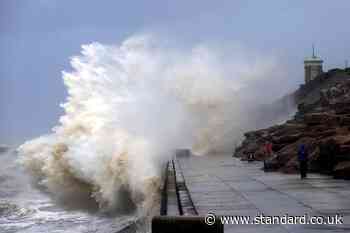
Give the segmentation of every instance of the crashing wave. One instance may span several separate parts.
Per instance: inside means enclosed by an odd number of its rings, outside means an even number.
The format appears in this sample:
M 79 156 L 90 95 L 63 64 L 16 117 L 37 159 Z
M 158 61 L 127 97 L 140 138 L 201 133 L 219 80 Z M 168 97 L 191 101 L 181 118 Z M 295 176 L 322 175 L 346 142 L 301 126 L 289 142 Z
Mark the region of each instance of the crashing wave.
M 157 201 L 162 166 L 170 157 L 174 148 L 190 148 L 198 153 L 208 153 L 214 151 L 232 150 L 233 141 L 240 137 L 243 128 L 249 126 L 249 117 L 244 114 L 246 107 L 236 92 L 249 82 L 261 76 L 269 76 L 275 66 L 267 59 L 255 61 L 252 65 L 250 59 L 242 60 L 241 53 L 235 58 L 222 56 L 218 51 L 202 46 L 197 46 L 188 52 L 163 47 L 151 38 L 141 36 L 128 39 L 118 46 L 104 45 L 97 43 L 82 46 L 82 54 L 71 59 L 72 71 L 63 72 L 64 83 L 68 92 L 67 100 L 62 106 L 65 112 L 51 134 L 27 142 L 20 146 L 18 151 L 21 156 L 21 162 L 37 181 L 43 187 L 60 199 L 90 200 L 98 203 L 102 210 L 126 210 L 135 207 L 146 216 Z

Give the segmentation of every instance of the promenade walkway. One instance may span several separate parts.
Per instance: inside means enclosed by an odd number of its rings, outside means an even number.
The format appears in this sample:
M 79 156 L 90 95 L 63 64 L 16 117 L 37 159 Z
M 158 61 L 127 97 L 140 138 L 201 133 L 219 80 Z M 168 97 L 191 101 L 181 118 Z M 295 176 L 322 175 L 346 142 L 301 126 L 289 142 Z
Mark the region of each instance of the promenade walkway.
M 228 155 L 214 155 L 212 156 L 193 156 L 186 158 L 178 158 L 186 183 L 191 195 L 192 200 L 199 214 L 205 216 L 208 212 L 212 212 L 218 215 L 241 215 L 254 217 L 262 213 L 267 216 L 282 216 L 286 214 L 296 216 L 307 214 L 311 216 L 333 216 L 340 213 L 343 217 L 344 224 L 340 225 L 286 225 L 282 224 L 278 225 L 255 225 L 251 224 L 225 225 L 225 232 L 266 232 L 271 233 L 280 232 L 307 233 L 334 232 L 350 232 L 350 181 L 339 180 L 335 180 L 330 177 L 317 174 L 310 174 L 307 179 L 301 180 L 298 175 L 290 175 L 278 173 L 265 173 L 261 170 L 262 162 L 243 162 Z

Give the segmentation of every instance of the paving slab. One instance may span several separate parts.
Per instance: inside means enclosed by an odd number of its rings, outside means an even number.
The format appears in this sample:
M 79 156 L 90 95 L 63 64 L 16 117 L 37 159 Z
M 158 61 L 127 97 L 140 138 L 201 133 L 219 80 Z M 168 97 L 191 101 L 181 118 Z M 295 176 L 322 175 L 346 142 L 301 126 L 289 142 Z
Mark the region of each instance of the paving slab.
M 306 214 L 310 216 L 333 216 L 337 214 L 343 216 L 344 224 L 339 225 L 331 224 L 327 225 L 277 224 L 266 224 L 262 225 L 250 224 L 225 224 L 225 232 L 290 232 L 295 233 L 312 232 L 350 232 L 350 201 L 349 197 L 350 191 L 350 181 L 342 180 L 335 180 L 331 177 L 318 174 L 309 174 L 307 179 L 301 180 L 297 174 L 283 174 L 275 172 L 266 173 L 260 169 L 264 165 L 260 162 L 245 162 L 227 155 L 213 155 L 211 156 L 192 156 L 185 158 L 178 158 L 180 167 L 182 171 L 193 202 L 199 214 L 204 215 L 210 212 L 220 215 L 249 216 L 253 218 L 261 214 L 268 216 L 302 216 Z

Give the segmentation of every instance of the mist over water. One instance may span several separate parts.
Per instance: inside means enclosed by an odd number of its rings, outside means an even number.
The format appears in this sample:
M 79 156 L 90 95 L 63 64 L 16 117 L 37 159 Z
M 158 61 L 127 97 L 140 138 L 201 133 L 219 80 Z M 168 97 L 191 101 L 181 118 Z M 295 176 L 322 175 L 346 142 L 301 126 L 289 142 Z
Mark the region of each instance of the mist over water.
M 60 200 L 79 200 L 94 203 L 102 210 L 127 212 L 133 209 L 141 216 L 149 216 L 157 205 L 162 166 L 172 155 L 173 150 L 177 148 L 190 148 L 197 154 L 232 151 L 236 141 L 240 139 L 243 131 L 256 127 L 255 123 L 254 109 L 259 104 L 271 101 L 266 96 L 265 90 L 248 87 L 260 82 L 273 78 L 279 70 L 275 58 L 261 56 L 241 49 L 227 48 L 213 47 L 202 44 L 187 50 L 164 46 L 153 36 L 133 36 L 118 45 L 105 45 L 98 43 L 83 45 L 81 55 L 71 58 L 72 70 L 63 72 L 64 83 L 67 88 L 68 96 L 63 106 L 65 112 L 51 133 L 24 143 L 19 147 L 20 161 L 38 184 Z M 250 89 L 254 94 L 249 93 Z

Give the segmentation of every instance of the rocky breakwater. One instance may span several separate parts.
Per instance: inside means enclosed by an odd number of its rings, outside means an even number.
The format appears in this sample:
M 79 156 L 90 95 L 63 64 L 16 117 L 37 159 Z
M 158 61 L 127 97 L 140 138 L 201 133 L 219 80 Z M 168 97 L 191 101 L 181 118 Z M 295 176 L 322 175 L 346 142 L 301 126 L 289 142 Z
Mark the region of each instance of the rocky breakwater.
M 350 179 L 350 69 L 345 70 L 335 69 L 321 75 L 311 82 L 302 86 L 294 93 L 295 101 L 299 108 L 293 118 L 282 124 L 259 130 L 248 132 L 244 134 L 245 138 L 239 147 L 236 148 L 234 156 L 247 160 L 253 153 L 254 159 L 265 161 L 265 169 L 290 173 L 298 172 L 297 150 L 299 145 L 303 143 L 308 147 L 309 153 L 309 169 L 314 172 L 330 174 L 337 178 Z M 269 142 L 272 143 L 272 147 L 273 153 L 266 153 L 264 145 Z

